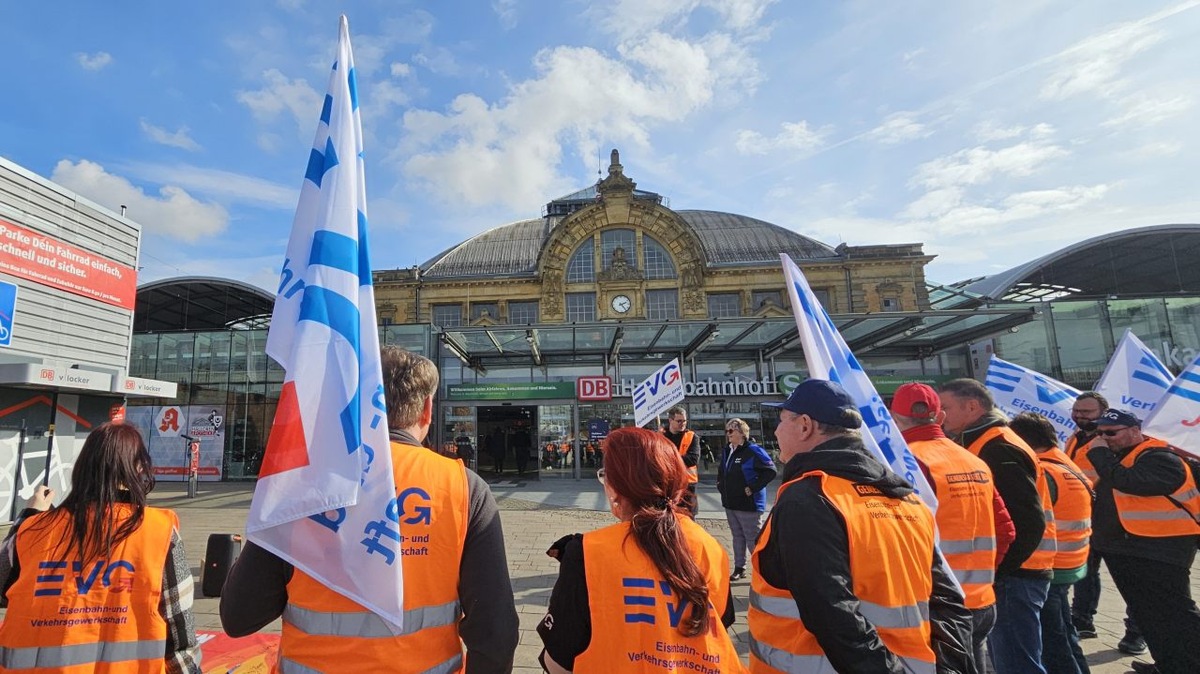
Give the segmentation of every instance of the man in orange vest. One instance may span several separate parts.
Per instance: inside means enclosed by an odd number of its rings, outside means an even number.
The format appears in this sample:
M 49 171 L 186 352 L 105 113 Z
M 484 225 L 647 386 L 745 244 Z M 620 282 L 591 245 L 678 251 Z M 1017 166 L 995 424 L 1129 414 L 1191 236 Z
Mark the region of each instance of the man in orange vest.
M 1041 639 L 1040 614 L 1049 589 L 1055 551 L 1051 505 L 1044 473 L 1032 450 L 1007 427 L 1007 418 L 996 408 L 990 392 L 975 379 L 957 379 L 940 384 L 939 395 L 945 417 L 943 425 L 947 434 L 987 464 L 1016 528 L 1016 537 L 997 569 L 995 585 L 997 622 L 989 638 L 989 649 L 994 669 L 1003 674 L 1046 674 L 1041 662 Z
M 1079 643 L 1078 636 L 1071 619 L 1068 589 L 1085 575 L 1088 563 L 1092 504 L 1094 496 L 1090 481 L 1057 445 L 1059 433 L 1045 416 L 1033 413 L 1020 413 L 1010 423 L 1010 428 L 1034 450 L 1045 471 L 1053 505 L 1056 537 L 1054 572 L 1047 599 L 1041 614 L 1043 645 L 1042 662 L 1049 674 L 1089 674 L 1090 670 Z
M 1200 492 L 1188 465 L 1164 442 L 1141 433 L 1141 421 L 1130 412 L 1109 408 L 1098 421 L 1098 435 L 1091 443 L 1087 454 L 1098 475 L 1094 508 L 1092 545 L 1098 549 L 1133 618 L 1137 621 L 1158 668 L 1134 662 L 1136 671 L 1158 671 L 1167 674 L 1200 673 L 1200 611 L 1190 595 L 1190 573 L 1200 535 Z
M 1088 391 L 1080 394 L 1072 406 L 1071 418 L 1078 430 L 1067 439 L 1064 450 L 1068 457 L 1094 485 L 1097 478 L 1094 469 L 1087 460 L 1086 453 L 1087 446 L 1096 435 L 1096 422 L 1108 408 L 1107 400 L 1098 392 Z M 1081 639 L 1093 638 L 1097 636 L 1094 624 L 1094 617 L 1098 609 L 1101 590 L 1099 570 L 1101 560 L 1094 548 L 1089 555 L 1087 574 L 1075 586 L 1075 594 L 1072 606 L 1072 619 Z M 1127 617 L 1127 636 L 1138 636 L 1136 629 L 1131 626 Z
M 219 606 L 224 631 L 235 637 L 248 635 L 283 616 L 279 672 L 346 671 L 415 671 L 464 672 L 473 673 L 511 672 L 518 639 L 518 624 L 498 508 L 485 481 L 458 462 L 421 447 L 434 417 L 432 401 L 438 385 L 438 373 L 432 361 L 395 346 L 381 349 L 385 400 L 397 490 L 420 490 L 412 499 L 423 498 L 420 516 L 400 519 L 405 617 L 402 634 L 394 636 L 389 625 L 363 607 L 331 591 L 306 574 L 254 544 L 249 543 L 229 572 Z
M 754 551 L 749 613 L 751 673 L 818 672 L 928 673 L 975 672 L 970 645 L 970 615 L 950 573 L 935 556 L 933 518 L 907 481 L 890 470 L 864 446 L 859 429 L 864 421 L 853 398 L 837 383 L 810 379 L 798 385 L 781 405 L 776 437 L 779 442 L 783 484 Z
M 686 410 L 681 406 L 674 406 L 668 410 L 668 428 L 664 430 L 664 436 L 678 448 L 688 473 L 688 490 L 691 496 L 691 503 L 688 507 L 694 518 L 698 513 L 699 509 L 697 489 L 698 477 L 698 470 L 697 466 L 700 460 L 700 439 L 695 432 L 687 429 L 688 418 Z
M 972 647 L 977 667 L 986 655 L 986 639 L 996 621 L 994 574 L 999 549 L 1010 545 L 1013 538 L 1010 519 L 994 487 L 990 470 L 985 463 L 945 436 L 939 424 L 944 417 L 937 393 L 928 385 L 911 381 L 897 388 L 889 408 L 908 446 L 918 461 L 938 499 L 937 521 L 939 532 L 939 547 L 964 591 L 964 603 L 972 618 Z M 1001 547 L 997 540 L 1000 530 L 1006 536 Z M 1001 517 L 1007 528 L 998 529 Z

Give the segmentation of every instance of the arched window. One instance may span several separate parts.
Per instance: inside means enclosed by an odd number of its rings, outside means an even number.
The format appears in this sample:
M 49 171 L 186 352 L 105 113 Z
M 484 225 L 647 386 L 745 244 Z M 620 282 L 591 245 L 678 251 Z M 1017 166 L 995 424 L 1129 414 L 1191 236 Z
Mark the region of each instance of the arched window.
M 622 251 L 621 259 L 625 260 L 630 266 L 636 266 L 636 241 L 634 229 L 610 229 L 601 232 L 601 258 L 604 271 L 611 268 L 615 252 L 619 247 Z
M 588 238 L 578 247 L 568 263 L 566 274 L 567 283 L 586 282 L 595 282 L 594 242 L 593 238 Z
M 646 279 L 670 279 L 676 277 L 676 272 L 671 258 L 665 247 L 649 236 L 644 234 L 643 238 L 644 258 L 644 271 Z

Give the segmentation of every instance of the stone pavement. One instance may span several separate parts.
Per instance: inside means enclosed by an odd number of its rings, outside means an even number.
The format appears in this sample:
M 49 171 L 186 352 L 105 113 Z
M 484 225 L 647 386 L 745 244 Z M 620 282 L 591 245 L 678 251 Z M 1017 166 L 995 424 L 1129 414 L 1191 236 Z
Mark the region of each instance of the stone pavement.
M 592 530 L 613 522 L 599 484 L 595 480 L 537 479 L 525 481 L 498 481 L 491 486 L 499 504 L 506 537 L 507 558 L 521 623 L 521 640 L 516 656 L 516 672 L 533 673 L 541 671 L 536 661 L 541 646 L 535 627 L 543 615 L 557 574 L 557 562 L 545 555 L 545 549 L 561 535 Z M 251 498 L 251 483 L 202 483 L 198 497 L 189 500 L 181 483 L 160 483 L 152 495 L 153 505 L 175 509 L 180 517 L 184 542 L 197 577 L 195 615 L 198 629 L 219 630 L 218 599 L 200 596 L 199 575 L 209 533 L 242 533 Z M 1130 671 L 1131 657 L 1119 653 L 1115 647 L 1123 632 L 1124 605 L 1106 573 L 1102 600 L 1096 622 L 1099 637 L 1081 642 L 1094 674 L 1117 674 Z M 701 484 L 701 524 L 729 549 L 731 537 L 712 484 Z M 733 584 L 738 620 L 730 631 L 743 658 L 747 653 L 745 616 L 749 586 L 749 579 Z M 1200 566 L 1193 569 L 1193 595 L 1200 595 Z M 278 620 L 266 630 L 278 632 Z M 1 526 L 0 537 L 8 532 Z

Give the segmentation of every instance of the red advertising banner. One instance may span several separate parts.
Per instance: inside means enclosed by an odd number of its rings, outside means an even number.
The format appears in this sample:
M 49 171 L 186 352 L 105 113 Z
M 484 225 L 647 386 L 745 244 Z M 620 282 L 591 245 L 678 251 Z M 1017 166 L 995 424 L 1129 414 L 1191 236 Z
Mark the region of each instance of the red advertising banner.
M 136 269 L 0 219 L 0 272 L 6 273 L 132 311 L 136 300 Z

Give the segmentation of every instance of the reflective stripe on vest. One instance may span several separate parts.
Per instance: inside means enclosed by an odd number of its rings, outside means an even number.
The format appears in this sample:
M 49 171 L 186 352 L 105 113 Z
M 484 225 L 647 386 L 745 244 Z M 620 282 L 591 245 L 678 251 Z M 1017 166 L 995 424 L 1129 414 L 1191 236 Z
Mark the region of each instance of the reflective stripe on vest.
M 756 639 L 750 635 L 751 671 L 755 670 L 756 659 L 776 670 L 797 674 L 836 674 L 837 671 L 824 655 L 798 655 L 771 646 Z M 936 666 L 932 663 L 900 658 L 903 668 L 911 674 L 935 674 Z
M 130 642 L 99 642 L 41 647 L 15 648 L 0 648 L 0 662 L 6 671 L 11 670 L 42 668 L 63 668 L 94 663 L 114 663 L 135 660 L 160 660 L 165 657 L 166 640 L 149 640 Z
M 939 542 L 939 547 L 944 554 L 967 554 L 982 551 L 994 551 L 996 546 L 994 537 L 979 537 L 968 540 L 948 540 L 944 539 Z
M 859 605 L 858 613 L 874 627 L 885 647 L 911 672 L 934 673 L 935 657 L 930 645 L 931 633 L 927 603 L 933 589 L 928 563 L 934 554 L 932 513 L 914 496 L 893 498 L 868 485 L 857 484 L 816 470 L 792 480 L 780 487 L 777 503 L 786 490 L 804 479 L 819 480 L 819 489 L 839 513 L 846 526 L 850 564 L 854 571 L 850 583 Z M 834 671 L 812 632 L 807 629 L 789 590 L 769 585 L 761 573 L 761 559 L 771 540 L 776 513 L 771 513 L 760 535 L 752 559 L 755 571 L 752 577 L 748 620 L 751 636 L 751 671 L 757 673 L 797 672 L 812 673 Z M 886 566 L 874 562 L 882 550 L 892 550 L 894 563 Z M 886 509 L 893 517 L 871 517 L 880 509 Z
M 1122 527 L 1131 534 L 1149 537 L 1166 537 L 1196 535 L 1200 533 L 1200 495 L 1190 469 L 1180 457 L 1176 456 L 1183 470 L 1185 479 L 1178 489 L 1170 495 L 1156 496 L 1137 496 L 1113 489 L 1114 500 Z M 1161 451 L 1174 454 L 1166 443 L 1160 440 L 1148 437 L 1123 458 L 1119 463 L 1126 468 L 1131 468 L 1144 453 L 1151 451 Z
M 929 619 L 929 608 L 927 602 L 919 602 L 915 605 L 895 607 L 887 607 L 869 601 L 859 600 L 859 613 L 876 627 L 895 628 L 899 629 L 917 627 Z M 786 597 L 774 597 L 762 595 L 752 590 L 749 597 L 750 605 L 763 612 L 781 618 L 800 619 L 798 607 L 793 599 Z
M 916 440 L 908 444 L 915 457 L 927 470 L 939 502 L 935 516 L 940 538 L 939 545 L 947 564 L 962 586 L 965 608 L 975 610 L 994 605 L 993 571 L 996 563 L 995 522 L 995 490 L 990 468 L 984 462 L 950 439 L 940 437 L 927 440 Z M 982 579 L 976 583 L 968 579 Z
M 974 584 L 990 584 L 994 583 L 996 573 L 992 570 L 976 570 L 960 571 L 952 569 L 952 572 L 961 585 Z
M 388 638 L 413 634 L 424 629 L 456 624 L 462 615 L 458 600 L 444 605 L 405 610 L 403 615 L 404 623 L 399 634 L 394 633 L 383 619 L 371 612 L 321 612 L 289 604 L 285 609 L 282 619 L 309 635 L 373 638 Z
M 415 674 L 452 674 L 461 670 L 463 666 L 463 656 L 459 654 L 444 662 Z M 286 658 L 280 658 L 278 662 L 278 671 L 282 674 L 326 674 L 320 670 L 311 668 Z
M 977 456 L 988 443 L 997 439 L 1018 449 L 1026 456 L 1034 473 L 1036 489 L 1040 498 L 1045 521 L 1045 527 L 1038 545 L 1034 551 L 1021 565 L 1021 569 L 1038 571 L 1053 570 L 1056 553 L 1056 534 L 1052 503 L 1044 469 L 1036 454 L 1029 445 L 1006 425 L 989 427 L 968 447 L 968 451 Z

